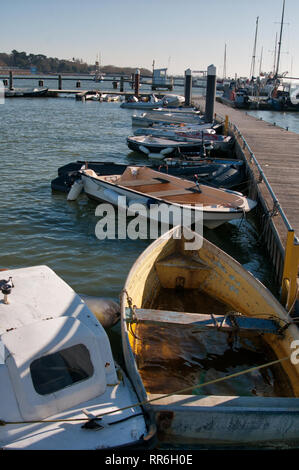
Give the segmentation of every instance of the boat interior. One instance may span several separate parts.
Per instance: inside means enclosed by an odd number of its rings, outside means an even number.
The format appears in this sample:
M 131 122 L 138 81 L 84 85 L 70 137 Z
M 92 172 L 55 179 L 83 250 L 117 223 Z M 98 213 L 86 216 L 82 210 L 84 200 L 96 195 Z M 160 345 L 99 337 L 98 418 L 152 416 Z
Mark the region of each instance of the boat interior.
M 269 307 L 262 291 L 255 292 L 254 283 L 252 286 L 219 257 L 219 251 L 212 252 L 204 246 L 198 252 L 185 250 L 183 246 L 183 240 L 172 240 L 167 241 L 162 251 L 150 254 L 148 259 L 143 259 L 143 266 L 151 264 L 151 268 L 146 273 L 142 272 L 141 262 L 137 267 L 133 277 L 129 282 L 128 291 L 134 305 L 133 311 L 127 308 L 127 315 L 132 319 L 128 323 L 129 339 L 141 378 L 148 394 L 160 394 L 171 393 L 193 395 L 253 396 L 274 397 L 291 397 L 298 396 L 298 371 L 291 373 L 289 368 L 280 363 L 273 365 L 215 383 L 220 378 L 273 361 L 282 356 L 290 338 L 280 334 L 284 323 L 279 315 L 273 317 L 273 305 Z
M 241 210 L 244 206 L 244 197 L 239 194 L 221 190 L 180 178 L 167 174 L 158 172 L 147 167 L 135 167 L 131 166 L 126 168 L 122 175 L 98 175 L 92 170 L 84 170 L 85 174 L 92 177 L 115 185 L 124 187 L 149 196 L 162 199 L 177 204 L 195 205 L 197 204 L 207 206 L 211 209 L 219 210 L 219 206 L 224 210 Z

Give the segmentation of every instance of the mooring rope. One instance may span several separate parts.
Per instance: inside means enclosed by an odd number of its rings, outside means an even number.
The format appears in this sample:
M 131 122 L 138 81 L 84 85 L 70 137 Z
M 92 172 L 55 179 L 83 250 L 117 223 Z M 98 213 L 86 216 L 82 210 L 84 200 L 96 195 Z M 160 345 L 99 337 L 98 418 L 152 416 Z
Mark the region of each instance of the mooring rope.
M 96 415 L 92 418 L 67 418 L 63 419 L 43 420 L 21 421 L 8 421 L 0 420 L 0 426 L 8 425 L 25 424 L 47 423 L 51 423 L 87 421 L 95 420 L 100 419 L 105 416 L 120 412 L 121 411 L 147 405 L 153 402 L 167 398 L 176 395 L 181 395 L 191 390 L 201 388 L 205 386 L 217 383 L 233 378 L 280 363 L 291 358 L 288 356 L 280 359 L 276 360 L 257 366 L 222 377 L 211 380 L 207 382 L 194 385 L 154 398 L 148 400 L 144 400 L 137 403 L 113 410 L 112 410 Z M 137 416 L 138 415 L 132 415 L 132 417 Z

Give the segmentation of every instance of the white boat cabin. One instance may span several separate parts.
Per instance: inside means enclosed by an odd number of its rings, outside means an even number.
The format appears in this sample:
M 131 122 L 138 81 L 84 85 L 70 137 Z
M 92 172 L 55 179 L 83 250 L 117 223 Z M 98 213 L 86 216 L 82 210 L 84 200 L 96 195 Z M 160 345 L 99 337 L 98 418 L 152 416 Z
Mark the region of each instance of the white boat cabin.
M 12 277 L 13 288 L 6 304 L 0 300 L 0 380 L 1 386 L 0 419 L 7 422 L 41 420 L 81 403 L 103 394 L 108 384 L 117 384 L 118 380 L 109 341 L 106 332 L 81 299 L 70 287 L 49 268 L 44 265 L 28 268 L 4 271 L 1 277 L 5 278 Z

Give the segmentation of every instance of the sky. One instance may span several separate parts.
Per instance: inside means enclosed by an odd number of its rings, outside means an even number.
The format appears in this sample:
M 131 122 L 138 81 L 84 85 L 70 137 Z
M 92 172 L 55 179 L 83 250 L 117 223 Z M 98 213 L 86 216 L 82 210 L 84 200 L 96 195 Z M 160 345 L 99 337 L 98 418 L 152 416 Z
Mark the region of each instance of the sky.
M 252 62 L 257 17 L 259 16 L 255 60 L 255 75 L 261 70 L 267 73 L 273 69 L 275 42 L 275 35 L 279 39 L 283 0 L 16 0 L 12 1 L 0 0 L 0 14 L 2 18 L 0 32 L 0 52 L 10 53 L 13 49 L 63 59 L 79 58 L 92 65 L 100 53 L 101 64 L 152 69 L 153 59 L 157 68 L 168 67 L 168 75 L 183 75 L 187 68 L 193 71 L 206 70 L 210 64 L 215 64 L 218 77 L 223 77 L 224 67 L 224 52 L 226 43 L 226 76 L 249 76 Z M 299 77 L 299 0 L 285 0 L 285 12 L 283 29 L 279 73 L 288 71 L 288 76 Z

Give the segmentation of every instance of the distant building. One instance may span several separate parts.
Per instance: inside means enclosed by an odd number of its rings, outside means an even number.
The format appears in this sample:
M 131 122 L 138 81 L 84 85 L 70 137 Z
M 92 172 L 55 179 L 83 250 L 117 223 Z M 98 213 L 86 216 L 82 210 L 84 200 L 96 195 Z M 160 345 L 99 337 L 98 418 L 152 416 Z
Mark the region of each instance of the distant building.
M 167 76 L 167 68 L 163 68 L 159 69 L 153 69 L 152 82 L 152 90 L 163 89 L 164 88 L 171 90 L 173 89 L 173 79 L 168 79 Z

